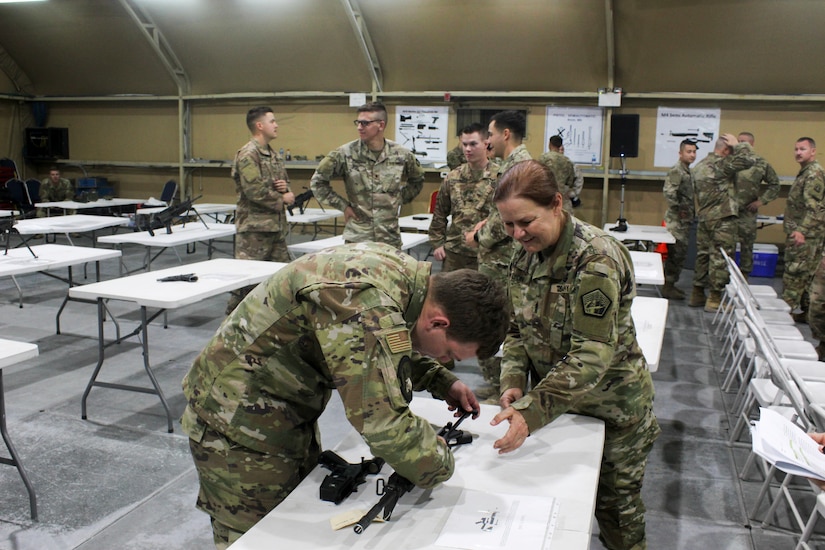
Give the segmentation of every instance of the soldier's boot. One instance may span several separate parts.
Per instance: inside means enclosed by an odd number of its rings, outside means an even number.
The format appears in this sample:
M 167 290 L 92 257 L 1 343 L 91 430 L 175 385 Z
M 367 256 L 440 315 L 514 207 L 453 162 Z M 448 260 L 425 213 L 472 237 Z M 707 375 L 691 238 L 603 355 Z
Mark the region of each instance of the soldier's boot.
M 803 324 L 807 324 L 808 311 L 801 311 L 801 312 L 793 313 L 792 316 L 794 322 Z
M 674 286 L 673 282 L 666 282 L 661 291 L 661 296 L 668 299 L 675 300 L 685 300 L 685 294 L 681 290 Z
M 688 305 L 691 307 L 700 307 L 705 305 L 706 301 L 706 297 L 705 292 L 703 287 L 698 286 L 694 286 Z
M 721 303 L 721 292 L 713 290 L 711 290 L 709 295 L 704 305 L 704 311 L 706 312 L 715 313 L 718 309 Z
M 816 348 L 816 349 L 818 356 L 818 360 L 821 361 L 825 361 L 825 341 L 820 341 L 820 342 Z

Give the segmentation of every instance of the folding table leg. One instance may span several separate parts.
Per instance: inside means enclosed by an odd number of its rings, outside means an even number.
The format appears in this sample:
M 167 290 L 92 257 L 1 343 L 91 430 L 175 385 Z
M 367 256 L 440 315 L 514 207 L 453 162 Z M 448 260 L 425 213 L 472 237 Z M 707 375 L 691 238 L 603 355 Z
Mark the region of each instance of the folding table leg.
M 33 521 L 38 521 L 36 495 L 33 487 L 31 483 L 7 432 L 4 393 L 2 377 L 2 369 L 0 369 L 0 432 L 12 459 L 0 458 L 0 463 L 15 466 L 24 483 L 29 496 L 31 517 Z

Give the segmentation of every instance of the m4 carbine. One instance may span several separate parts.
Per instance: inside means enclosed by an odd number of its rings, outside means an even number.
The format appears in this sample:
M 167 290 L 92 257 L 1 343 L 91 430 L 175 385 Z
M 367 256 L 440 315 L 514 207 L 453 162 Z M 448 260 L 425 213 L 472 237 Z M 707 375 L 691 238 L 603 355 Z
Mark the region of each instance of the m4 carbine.
M 364 483 L 367 475 L 379 473 L 385 461 L 378 457 L 368 460 L 363 459 L 357 464 L 351 464 L 331 450 L 325 450 L 319 457 L 318 464 L 332 471 L 322 482 L 320 489 L 320 499 L 338 504 L 356 490 L 359 485 Z
M 301 193 L 296 196 L 294 202 L 290 205 L 286 207 L 290 215 L 294 215 L 293 209 L 298 207 L 300 214 L 303 214 L 305 209 L 305 205 L 309 200 L 313 198 L 313 194 L 312 190 L 306 190 L 305 192 Z
M 154 230 L 165 227 L 167 235 L 172 233 L 171 227 L 174 220 L 190 211 L 194 202 L 202 197 L 202 194 L 194 198 L 183 200 L 179 204 L 170 206 L 161 211 L 149 216 L 145 223 L 138 223 L 138 229 L 148 231 L 151 236 L 154 236 Z

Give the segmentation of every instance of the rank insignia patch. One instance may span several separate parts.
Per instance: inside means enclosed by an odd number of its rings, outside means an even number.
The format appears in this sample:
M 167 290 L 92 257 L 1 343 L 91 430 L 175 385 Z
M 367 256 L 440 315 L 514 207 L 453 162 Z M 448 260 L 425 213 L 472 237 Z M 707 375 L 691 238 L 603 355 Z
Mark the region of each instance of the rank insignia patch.
M 412 350 L 408 329 L 404 328 L 389 333 L 385 336 L 390 351 L 394 354 L 408 352 Z
M 601 290 L 597 289 L 587 293 L 582 296 L 582 301 L 583 311 L 585 315 L 602 318 L 606 314 L 612 303 L 610 299 Z

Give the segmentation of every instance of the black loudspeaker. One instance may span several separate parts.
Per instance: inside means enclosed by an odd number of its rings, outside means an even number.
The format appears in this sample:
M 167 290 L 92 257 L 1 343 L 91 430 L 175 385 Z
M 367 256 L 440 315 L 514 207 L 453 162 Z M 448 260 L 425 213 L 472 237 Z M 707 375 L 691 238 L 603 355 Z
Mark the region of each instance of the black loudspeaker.
M 610 150 L 610 157 L 616 158 L 621 157 L 634 158 L 638 157 L 639 125 L 640 116 L 637 114 L 612 114 L 611 119 Z
M 67 128 L 25 128 L 25 137 L 24 156 L 29 159 L 46 159 L 69 158 L 69 141 Z

